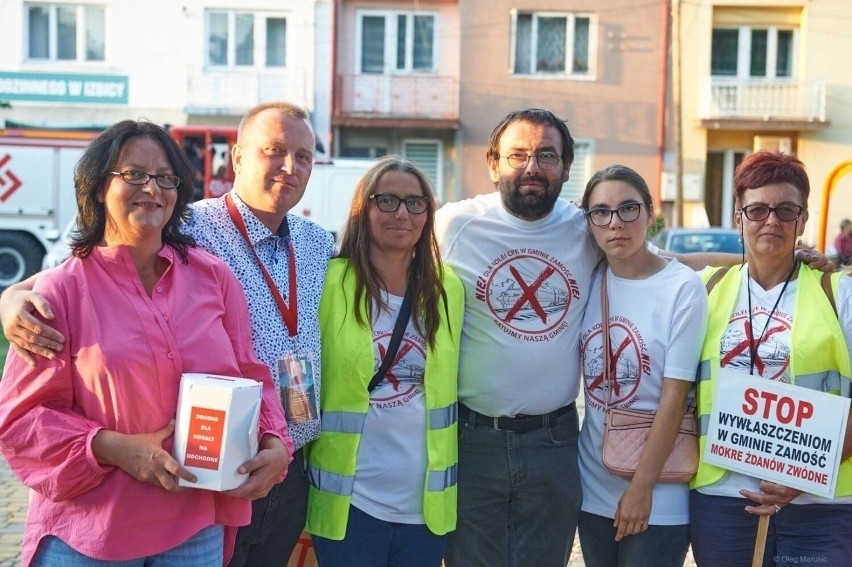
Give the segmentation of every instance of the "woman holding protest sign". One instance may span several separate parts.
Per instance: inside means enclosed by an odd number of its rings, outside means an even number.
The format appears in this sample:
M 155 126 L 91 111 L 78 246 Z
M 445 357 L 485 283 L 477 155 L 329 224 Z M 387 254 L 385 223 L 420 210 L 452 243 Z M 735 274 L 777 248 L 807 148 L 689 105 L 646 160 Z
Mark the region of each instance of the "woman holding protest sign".
M 825 275 L 797 263 L 793 256 L 797 240 L 803 234 L 808 215 L 809 182 L 803 164 L 793 156 L 762 151 L 747 157 L 735 171 L 735 221 L 745 245 L 745 262 L 739 268 L 708 270 L 702 274 L 709 293 L 709 321 L 699 369 L 698 409 L 703 449 L 707 441 L 707 428 L 713 410 L 732 411 L 736 408 L 714 408 L 714 392 L 721 368 L 780 382 L 848 397 L 850 393 L 850 346 L 852 342 L 852 280 L 839 273 Z M 842 566 L 852 565 L 852 441 L 848 428 L 834 499 L 822 498 L 785 486 L 710 465 L 702 458 L 690 496 L 691 535 L 694 557 L 700 567 L 751 566 L 760 516 L 770 516 L 763 566 L 802 563 Z
M 654 254 L 646 245 L 646 231 L 653 218 L 652 199 L 645 180 L 635 171 L 623 165 L 611 165 L 594 174 L 587 184 L 582 203 L 590 231 L 607 258 L 594 275 L 580 336 L 586 411 L 578 448 L 583 500 L 578 529 L 585 563 L 590 567 L 682 567 L 689 546 L 688 481 L 694 471 L 697 449 L 694 436 L 688 437 L 692 469 L 675 479 L 661 473 L 671 452 L 687 408 L 686 400 L 693 385 L 707 314 L 706 295 L 696 272 L 677 261 Z M 635 463 L 616 462 L 606 447 L 609 434 L 624 437 L 629 433 L 609 430 L 615 415 L 645 418 L 651 426 Z

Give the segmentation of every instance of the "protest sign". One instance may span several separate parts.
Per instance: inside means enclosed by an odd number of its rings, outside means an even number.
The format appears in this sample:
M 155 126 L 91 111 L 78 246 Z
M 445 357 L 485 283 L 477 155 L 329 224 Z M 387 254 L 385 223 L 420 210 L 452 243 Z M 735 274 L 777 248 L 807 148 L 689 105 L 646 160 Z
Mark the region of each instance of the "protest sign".
M 723 368 L 719 371 L 704 451 L 704 459 L 707 463 L 825 497 L 834 496 L 850 404 L 850 399 L 805 388 L 752 376 Z

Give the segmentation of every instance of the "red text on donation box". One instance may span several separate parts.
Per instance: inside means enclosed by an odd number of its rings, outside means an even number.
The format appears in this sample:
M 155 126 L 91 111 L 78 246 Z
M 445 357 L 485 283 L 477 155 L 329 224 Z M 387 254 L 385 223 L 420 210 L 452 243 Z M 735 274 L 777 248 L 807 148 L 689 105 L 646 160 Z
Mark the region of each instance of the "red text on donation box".
M 181 382 L 175 431 L 174 456 L 178 462 L 197 477 L 197 482 L 192 483 L 179 479 L 179 485 L 189 487 L 220 491 L 236 488 L 248 479 L 248 474 L 240 474 L 236 470 L 258 452 L 258 424 L 261 402 L 262 384 L 254 380 L 206 374 L 188 373 L 182 376 Z

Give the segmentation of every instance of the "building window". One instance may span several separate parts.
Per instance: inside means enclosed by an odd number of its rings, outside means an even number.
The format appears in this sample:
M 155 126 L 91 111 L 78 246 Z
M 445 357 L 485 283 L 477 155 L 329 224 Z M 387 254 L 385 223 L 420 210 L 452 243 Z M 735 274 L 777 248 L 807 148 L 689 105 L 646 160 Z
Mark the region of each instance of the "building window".
M 271 67 L 284 67 L 286 63 L 286 18 L 249 12 L 210 10 L 207 14 L 207 61 L 210 66 Z
M 72 61 L 105 61 L 105 11 L 103 7 L 66 4 L 25 4 L 27 39 L 27 58 L 37 60 Z
M 591 141 L 575 140 L 574 149 L 574 159 L 570 169 L 569 178 L 563 185 L 560 194 L 562 198 L 579 203 L 581 202 L 587 180 L 592 176 L 592 159 L 593 149 Z
M 590 76 L 593 69 L 593 43 L 595 23 L 591 15 L 537 12 L 535 13 L 513 13 L 513 56 L 512 67 L 514 74 L 523 75 L 538 74 L 580 76 Z
M 432 183 L 435 193 L 436 198 L 439 202 L 443 200 L 443 177 L 442 146 L 441 141 L 417 140 L 403 142 L 403 155 L 423 170 Z
M 731 28 L 714 28 L 712 35 L 711 62 L 711 75 L 720 77 L 761 78 L 773 78 L 792 77 L 794 64 L 795 30 L 770 27 L 758 28 L 744 26 Z
M 360 73 L 380 74 L 417 72 L 422 73 L 431 73 L 435 71 L 435 38 L 436 16 L 432 14 L 413 12 L 386 12 L 364 11 L 359 16 Z

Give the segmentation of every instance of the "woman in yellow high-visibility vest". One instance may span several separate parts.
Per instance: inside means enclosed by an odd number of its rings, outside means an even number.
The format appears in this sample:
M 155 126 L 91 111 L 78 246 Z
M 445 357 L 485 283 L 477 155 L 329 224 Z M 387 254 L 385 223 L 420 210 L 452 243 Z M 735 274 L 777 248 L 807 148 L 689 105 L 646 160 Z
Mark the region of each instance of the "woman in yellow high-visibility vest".
M 441 264 L 433 230 L 435 199 L 427 176 L 415 165 L 394 155 L 380 159 L 359 181 L 342 240 L 339 257 L 330 263 L 320 307 L 323 380 L 321 403 L 323 435 L 308 448 L 309 497 L 307 531 L 311 532 L 318 561 L 323 567 L 396 565 L 440 567 L 447 535 L 456 524 L 457 410 L 457 374 L 464 291 L 456 274 Z
M 735 171 L 735 221 L 745 245 L 745 264 L 729 269 L 720 280 L 712 269 L 702 274 L 705 280 L 715 279 L 710 286 L 708 327 L 699 367 L 698 406 L 702 450 L 706 443 L 706 431 L 713 404 L 713 387 L 721 368 L 845 396 L 850 394 L 850 345 L 852 341 L 852 279 L 834 273 L 823 289 L 821 273 L 797 263 L 793 256 L 797 239 L 802 236 L 808 216 L 809 181 L 802 162 L 792 156 L 762 151 L 747 157 Z M 701 462 L 690 493 L 690 517 L 693 552 L 699 567 L 751 566 L 759 515 L 771 515 L 764 565 L 809 564 L 852 566 L 852 438 L 848 430 L 835 498 L 827 499 L 805 494 L 799 490 L 729 471 Z

